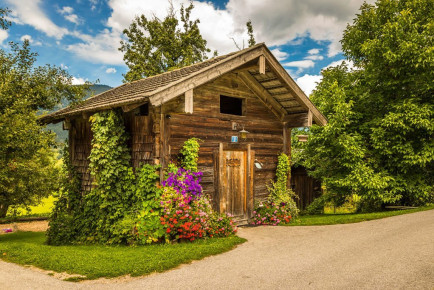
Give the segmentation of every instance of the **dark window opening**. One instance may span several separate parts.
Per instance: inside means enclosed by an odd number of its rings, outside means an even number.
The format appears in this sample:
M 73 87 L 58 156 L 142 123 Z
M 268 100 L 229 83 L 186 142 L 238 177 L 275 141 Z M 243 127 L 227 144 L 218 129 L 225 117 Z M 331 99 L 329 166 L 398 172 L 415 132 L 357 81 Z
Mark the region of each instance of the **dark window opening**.
M 148 116 L 149 114 L 149 103 L 147 103 L 143 105 L 136 109 L 135 114 L 135 116 Z
M 220 98 L 220 113 L 227 114 L 243 116 L 243 103 L 244 99 L 225 96 L 221 95 Z

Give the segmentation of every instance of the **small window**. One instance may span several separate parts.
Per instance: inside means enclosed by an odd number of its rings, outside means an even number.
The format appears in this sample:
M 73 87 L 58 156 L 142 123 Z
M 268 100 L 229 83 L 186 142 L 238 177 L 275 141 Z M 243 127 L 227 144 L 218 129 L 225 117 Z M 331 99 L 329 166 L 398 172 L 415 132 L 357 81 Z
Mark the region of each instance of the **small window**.
M 149 103 L 145 103 L 147 104 L 142 105 L 135 110 L 135 116 L 148 116 L 149 114 Z
M 220 98 L 220 113 L 227 114 L 242 116 L 244 115 L 243 112 L 243 107 L 244 99 L 225 96 L 221 95 Z

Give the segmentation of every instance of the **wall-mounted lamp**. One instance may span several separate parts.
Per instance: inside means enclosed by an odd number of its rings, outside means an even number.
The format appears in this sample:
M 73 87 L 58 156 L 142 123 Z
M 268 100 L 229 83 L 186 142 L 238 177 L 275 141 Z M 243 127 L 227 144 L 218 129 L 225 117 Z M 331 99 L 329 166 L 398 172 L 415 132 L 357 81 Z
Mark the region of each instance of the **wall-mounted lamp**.
M 256 159 L 255 158 L 254 164 L 257 169 L 262 169 L 263 165 L 263 164 Z
M 249 133 L 248 131 L 244 129 L 244 126 L 243 129 L 240 131 L 239 131 L 241 139 L 245 139 L 247 138 L 247 134 L 249 134 Z

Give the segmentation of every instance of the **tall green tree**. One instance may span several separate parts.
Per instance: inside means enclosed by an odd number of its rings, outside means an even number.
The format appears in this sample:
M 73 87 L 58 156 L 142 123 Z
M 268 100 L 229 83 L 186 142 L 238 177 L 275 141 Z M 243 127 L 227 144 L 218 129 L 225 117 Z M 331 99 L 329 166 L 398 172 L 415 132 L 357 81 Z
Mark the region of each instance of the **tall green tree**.
M 54 144 L 54 135 L 46 130 L 37 120 L 37 113 L 41 110 L 51 110 L 63 97 L 71 101 L 77 101 L 85 94 L 82 87 L 72 86 L 72 78 L 66 71 L 50 65 L 35 67 L 36 53 L 31 52 L 28 40 L 21 45 L 14 43 L 10 43 L 10 52 L 0 49 L 0 202 L 0 217 L 4 217 L 11 206 L 29 206 L 39 201 L 41 197 L 48 196 L 57 185 L 57 170 L 55 166 L 56 158 L 50 147 Z M 6 30 L 10 24 L 4 19 L 9 10 L 0 8 L 0 26 Z
M 353 23 L 347 26 L 342 41 L 343 50 L 348 59 L 355 63 L 357 70 L 349 71 L 345 65 L 323 71 L 323 79 L 313 94 L 311 99 L 329 119 L 329 124 L 322 128 L 313 126 L 310 139 L 303 153 L 305 163 L 316 177 L 321 177 L 331 191 L 341 196 L 356 193 L 371 203 L 398 202 L 405 204 L 422 204 L 434 201 L 434 142 L 433 102 L 434 84 L 434 32 L 434 2 L 427 0 L 379 0 L 374 5 L 364 4 Z
M 206 47 L 207 42 L 202 36 L 198 27 L 199 19 L 194 20 L 190 20 L 191 12 L 195 6 L 191 3 L 188 7 L 181 6 L 180 12 L 181 26 L 172 5 L 167 16 L 162 20 L 154 16 L 151 20 L 143 15 L 136 17 L 127 30 L 126 28 L 123 32 L 128 39 L 127 41 L 121 41 L 121 47 L 118 49 L 124 53 L 124 60 L 129 70 L 124 76 L 124 81 L 128 82 L 159 74 L 168 71 L 190 65 L 207 59 L 207 54 L 211 51 Z

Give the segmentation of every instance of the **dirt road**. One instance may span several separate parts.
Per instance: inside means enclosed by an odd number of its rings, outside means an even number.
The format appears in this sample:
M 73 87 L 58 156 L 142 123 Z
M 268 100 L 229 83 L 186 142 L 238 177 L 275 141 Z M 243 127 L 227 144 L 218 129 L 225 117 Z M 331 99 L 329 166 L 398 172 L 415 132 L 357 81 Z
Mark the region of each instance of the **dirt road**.
M 248 242 L 227 253 L 212 257 L 163 273 L 122 281 L 89 281 L 82 283 L 63 282 L 49 276 L 16 265 L 0 262 L 0 288 L 5 289 L 166 289 L 434 289 L 434 210 L 422 212 L 354 224 L 326 226 L 298 227 L 262 227 L 241 229 L 240 236 L 247 238 Z

